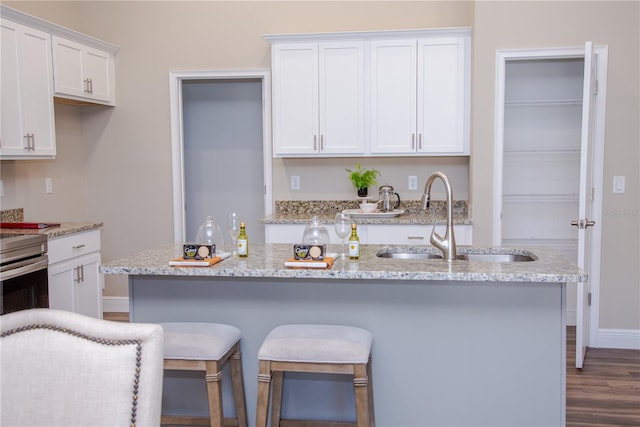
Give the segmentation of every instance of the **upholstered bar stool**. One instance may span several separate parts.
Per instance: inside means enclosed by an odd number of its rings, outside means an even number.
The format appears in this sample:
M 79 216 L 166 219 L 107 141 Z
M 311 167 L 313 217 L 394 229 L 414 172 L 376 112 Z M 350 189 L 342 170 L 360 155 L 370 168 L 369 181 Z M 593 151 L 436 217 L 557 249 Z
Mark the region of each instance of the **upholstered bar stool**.
M 183 322 L 160 323 L 164 330 L 164 370 L 204 371 L 208 397 L 209 417 L 181 416 L 162 415 L 161 424 L 180 425 L 207 425 L 218 427 L 225 425 L 247 426 L 247 417 L 240 346 L 241 331 L 233 326 L 213 323 Z M 222 371 L 228 362 L 230 369 L 236 414 L 236 418 L 224 418 L 222 403 Z
M 269 402 L 271 396 L 271 427 L 279 427 L 281 423 L 281 408 L 284 372 L 299 372 L 325 374 L 347 374 L 353 376 L 356 412 L 356 423 L 339 423 L 334 425 L 355 425 L 359 427 L 371 427 L 375 425 L 374 415 L 373 392 L 371 378 L 371 354 L 372 334 L 364 329 L 349 326 L 300 324 L 298 325 L 284 325 L 274 328 L 266 337 L 259 351 L 258 398 L 256 413 L 256 427 L 266 427 L 269 408 Z M 283 420 L 289 426 L 328 426 L 329 422 L 302 420 Z

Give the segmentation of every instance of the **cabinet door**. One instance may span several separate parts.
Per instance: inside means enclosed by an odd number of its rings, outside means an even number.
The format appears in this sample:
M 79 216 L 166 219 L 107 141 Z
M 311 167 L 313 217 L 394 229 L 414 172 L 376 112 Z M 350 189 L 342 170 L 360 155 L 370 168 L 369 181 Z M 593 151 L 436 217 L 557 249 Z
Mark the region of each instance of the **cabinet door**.
M 55 82 L 55 92 L 57 96 L 74 99 L 85 100 L 109 104 L 113 104 L 115 100 L 114 85 L 114 69 L 113 58 L 111 54 L 71 41 L 53 35 L 53 54 Z
M 273 70 L 273 121 L 274 155 L 296 154 L 301 155 L 317 153 L 319 147 L 318 116 L 318 48 L 316 42 L 295 44 L 276 44 L 272 46 Z
M 85 78 L 88 79 L 89 91 L 89 97 L 95 101 L 103 101 L 113 103 L 115 102 L 115 93 L 113 85 L 114 79 L 114 62 L 112 56 L 107 52 L 92 48 L 87 47 L 85 50 L 84 60 Z
M 49 276 L 49 308 L 75 312 L 75 304 L 74 289 L 77 278 L 77 264 L 74 260 L 55 264 L 49 266 L 48 272 Z
M 468 154 L 468 147 L 466 135 L 466 125 L 467 109 L 465 75 L 466 77 L 465 44 L 465 38 L 435 38 L 418 41 L 418 75 L 417 84 L 418 88 L 417 109 L 417 151 L 426 153 L 457 154 Z
M 3 159 L 24 158 L 52 158 L 56 154 L 55 143 L 51 57 L 50 34 L 2 19 L 2 38 L 1 79 L 0 87 L 2 103 L 2 121 L 0 139 L 0 155 Z
M 75 287 L 75 312 L 89 316 L 98 318 L 102 318 L 102 276 L 99 272 L 99 267 L 101 258 L 99 253 L 96 253 L 79 259 L 79 264 L 80 280 L 77 281 Z
M 102 318 L 102 278 L 99 272 L 100 258 L 99 252 L 51 265 L 49 269 L 49 303 L 51 308 L 74 312 L 97 318 Z
M 415 40 L 379 40 L 371 42 L 371 153 L 411 153 L 416 151 L 416 100 L 417 44 Z
M 329 154 L 364 154 L 365 129 L 364 120 L 364 42 L 328 42 L 319 44 L 319 125 L 320 139 L 319 152 Z

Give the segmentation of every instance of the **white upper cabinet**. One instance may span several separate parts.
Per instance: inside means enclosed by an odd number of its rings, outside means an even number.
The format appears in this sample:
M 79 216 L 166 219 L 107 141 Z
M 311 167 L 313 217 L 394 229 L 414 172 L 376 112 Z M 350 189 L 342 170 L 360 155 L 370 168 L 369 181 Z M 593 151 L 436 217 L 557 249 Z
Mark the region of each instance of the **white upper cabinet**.
M 0 158 L 4 160 L 43 158 L 54 158 L 56 153 L 53 98 L 53 87 L 51 53 L 51 38 L 49 34 L 2 18 L 1 23 L 1 49 L 0 92 L 2 117 L 0 135 Z
M 402 155 L 469 155 L 469 38 L 464 36 L 413 39 L 377 40 L 371 41 L 371 152 L 375 154 Z
M 327 155 L 360 155 L 364 153 L 365 132 L 364 117 L 364 44 L 361 40 L 347 42 L 291 43 L 274 44 L 272 48 L 273 78 L 273 115 L 274 157 L 297 157 Z
M 114 57 L 111 53 L 88 46 L 56 36 L 52 36 L 53 50 L 55 95 L 59 97 L 80 100 L 109 105 L 115 105 L 115 94 Z
M 469 155 L 470 28 L 438 29 L 284 35 L 267 35 L 263 37 L 272 44 L 273 106 L 273 153 L 275 157 L 340 156 L 361 156 Z

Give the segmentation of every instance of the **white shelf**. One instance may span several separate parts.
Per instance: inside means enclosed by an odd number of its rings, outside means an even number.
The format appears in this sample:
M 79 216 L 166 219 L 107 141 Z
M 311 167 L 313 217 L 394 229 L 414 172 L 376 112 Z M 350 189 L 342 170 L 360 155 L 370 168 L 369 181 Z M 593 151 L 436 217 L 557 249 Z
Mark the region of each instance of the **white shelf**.
M 560 100 L 517 100 L 505 101 L 505 107 L 554 107 L 577 106 L 582 106 L 582 99 L 568 99 L 564 100 Z
M 550 148 L 505 148 L 504 151 L 505 153 L 514 154 L 537 154 L 541 155 L 556 154 L 580 154 L 580 148 L 556 148 L 558 149 Z
M 550 202 L 554 203 L 561 202 L 579 202 L 579 194 L 504 194 L 502 199 L 506 202 Z

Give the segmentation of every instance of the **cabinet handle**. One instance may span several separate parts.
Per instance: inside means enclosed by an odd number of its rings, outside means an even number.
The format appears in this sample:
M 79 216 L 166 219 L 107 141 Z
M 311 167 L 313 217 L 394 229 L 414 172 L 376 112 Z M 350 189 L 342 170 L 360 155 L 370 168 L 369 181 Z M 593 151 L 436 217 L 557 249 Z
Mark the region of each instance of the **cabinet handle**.
M 322 133 L 320 136 L 320 151 L 323 151 L 324 149 L 324 137 Z
M 422 150 L 422 133 L 419 133 L 418 136 L 418 149 L 421 150 Z
M 415 150 L 415 135 L 413 132 L 411 135 L 411 149 L 414 150 Z
M 73 249 L 79 249 L 85 247 L 85 244 L 78 244 L 80 245 L 76 245 L 71 248 Z
M 34 134 L 30 133 L 28 133 L 22 138 L 26 138 L 26 144 L 25 149 L 28 151 L 35 151 L 35 145 Z
M 75 283 L 79 283 L 80 281 L 80 268 L 81 267 L 77 266 L 75 267 L 74 268 L 75 276 L 74 281 Z
M 410 240 L 424 240 L 424 236 L 408 236 L 407 239 Z
M 84 282 L 84 266 L 82 265 L 79 266 L 80 276 L 80 282 Z
M 89 80 L 88 78 L 83 81 L 84 83 L 84 92 L 86 93 L 90 93 L 89 86 L 90 78 Z
M 317 151 L 317 135 L 314 134 L 313 141 L 314 146 L 313 150 L 316 151 Z
M 93 94 L 93 90 L 92 79 L 89 79 L 89 94 Z

